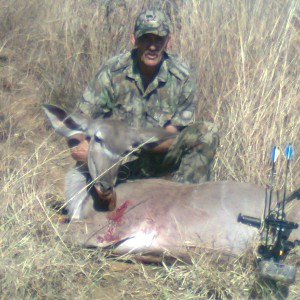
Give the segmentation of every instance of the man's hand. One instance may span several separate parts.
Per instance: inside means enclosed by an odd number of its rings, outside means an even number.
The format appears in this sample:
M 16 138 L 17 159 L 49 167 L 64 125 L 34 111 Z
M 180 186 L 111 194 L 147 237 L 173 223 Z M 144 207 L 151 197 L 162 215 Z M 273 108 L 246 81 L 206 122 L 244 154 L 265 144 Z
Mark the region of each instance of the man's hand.
M 72 158 L 77 161 L 82 162 L 87 162 L 89 143 L 89 142 L 84 134 L 76 134 L 69 138 L 68 144 L 70 148 Z
M 151 151 L 159 153 L 166 153 L 169 149 L 173 142 L 175 138 L 171 138 L 171 139 L 166 140 L 162 142 L 152 149 Z M 169 125 L 164 128 L 167 132 L 173 133 L 177 133 L 179 132 L 176 127 L 172 125 Z

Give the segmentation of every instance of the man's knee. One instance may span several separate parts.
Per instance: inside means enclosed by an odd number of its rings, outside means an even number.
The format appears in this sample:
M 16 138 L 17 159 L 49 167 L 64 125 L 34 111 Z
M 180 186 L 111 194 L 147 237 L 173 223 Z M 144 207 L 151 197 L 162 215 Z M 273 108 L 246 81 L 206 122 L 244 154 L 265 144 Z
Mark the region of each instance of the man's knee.
M 174 147 L 179 146 L 187 149 L 192 148 L 198 146 L 202 147 L 216 150 L 219 145 L 219 134 L 217 126 L 213 123 L 204 121 L 202 122 L 197 122 L 186 128 L 181 132 L 177 138 L 174 143 Z M 180 145 L 175 145 L 178 143 Z
M 168 158 L 172 158 L 177 162 L 179 167 L 174 176 L 177 181 L 188 183 L 200 183 L 209 180 L 213 161 L 216 153 L 217 148 L 219 145 L 219 135 L 217 126 L 215 124 L 208 122 L 198 122 L 186 128 L 182 131 L 174 142 L 170 151 L 167 155 Z

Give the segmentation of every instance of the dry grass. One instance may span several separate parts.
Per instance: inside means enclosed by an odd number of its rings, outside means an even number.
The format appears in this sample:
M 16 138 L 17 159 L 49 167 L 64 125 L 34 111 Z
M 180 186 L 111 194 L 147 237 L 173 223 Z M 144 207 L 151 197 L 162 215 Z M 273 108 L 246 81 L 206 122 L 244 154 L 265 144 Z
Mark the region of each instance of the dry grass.
M 166 10 L 174 24 L 171 52 L 176 52 L 191 64 L 199 91 L 199 105 L 198 116 L 208 118 L 219 125 L 221 136 L 221 144 L 215 164 L 215 180 L 229 179 L 254 182 L 264 185 L 268 182 L 270 148 L 276 143 L 282 150 L 289 140 L 294 144 L 295 153 L 288 179 L 288 191 L 300 186 L 299 138 L 300 134 L 299 63 L 299 5 L 296 0 L 283 1 L 245 0 L 186 1 L 180 0 L 159 1 L 115 0 L 108 1 L 76 0 L 59 1 L 29 0 L 0 0 L 0 181 L 2 200 L 0 206 L 0 254 L 1 258 L 0 275 L 0 294 L 3 299 L 215 299 L 275 298 L 267 283 L 258 283 L 252 266 L 247 256 L 233 263 L 212 268 L 207 254 L 197 258 L 192 266 L 178 265 L 161 267 L 136 264 L 119 264 L 103 257 L 101 251 L 78 249 L 64 245 L 55 232 L 55 226 L 59 221 L 50 204 L 59 201 L 62 196 L 64 171 L 72 164 L 61 138 L 55 136 L 45 122 L 39 106 L 44 102 L 57 103 L 67 108 L 72 108 L 86 85 L 106 59 L 131 47 L 129 38 L 136 14 L 150 3 Z M 285 162 L 281 154 L 276 180 L 277 187 L 282 188 Z M 296 283 L 290 290 L 290 299 L 300 298 L 299 289 Z

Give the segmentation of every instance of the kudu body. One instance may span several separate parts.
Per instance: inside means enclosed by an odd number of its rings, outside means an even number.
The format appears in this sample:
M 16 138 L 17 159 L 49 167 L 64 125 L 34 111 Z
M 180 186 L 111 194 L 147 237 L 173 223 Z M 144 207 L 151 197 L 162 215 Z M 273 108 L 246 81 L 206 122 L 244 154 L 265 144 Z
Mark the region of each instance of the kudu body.
M 66 192 L 71 221 L 66 227 L 66 238 L 82 245 L 109 248 L 115 255 L 134 254 L 145 261 L 159 260 L 164 256 L 174 257 L 189 261 L 194 254 L 204 249 L 213 249 L 225 254 L 239 255 L 258 235 L 258 229 L 236 222 L 239 213 L 259 218 L 263 215 L 265 190 L 255 185 L 245 183 L 229 182 L 208 182 L 200 185 L 182 184 L 160 179 L 152 179 L 138 180 L 117 185 L 116 189 L 117 199 L 117 208 L 113 211 L 104 211 L 101 202 L 92 186 L 86 187 L 89 181 L 94 180 L 102 185 L 113 185 L 118 166 L 111 169 L 100 178 L 97 177 L 139 143 L 145 142 L 154 135 L 153 143 L 170 137 L 164 130 L 155 129 L 143 131 L 121 125 L 118 121 L 90 120 L 84 116 L 76 115 L 67 115 L 62 109 L 49 105 L 45 105 L 44 109 L 56 131 L 66 136 L 70 136 L 77 132 L 84 132 L 90 139 L 88 162 L 88 168 L 75 168 L 68 173 L 66 181 Z M 290 221 L 298 222 L 300 218 L 299 201 L 292 204 L 298 206 L 288 212 L 287 217 Z M 292 231 L 291 239 L 300 239 L 300 229 Z

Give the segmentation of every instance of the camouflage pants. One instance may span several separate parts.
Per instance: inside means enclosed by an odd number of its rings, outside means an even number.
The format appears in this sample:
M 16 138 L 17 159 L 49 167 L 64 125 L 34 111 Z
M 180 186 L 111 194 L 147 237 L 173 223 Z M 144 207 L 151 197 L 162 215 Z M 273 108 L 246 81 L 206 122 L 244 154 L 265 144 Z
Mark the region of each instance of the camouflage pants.
M 166 177 L 178 182 L 189 183 L 200 183 L 209 180 L 211 171 L 212 164 L 219 142 L 219 136 L 217 128 L 213 123 L 205 122 L 197 122 L 181 131 L 175 140 L 167 153 L 153 153 L 143 150 L 138 154 L 138 159 L 125 164 L 120 167 L 119 178 L 136 179 L 168 176 Z

